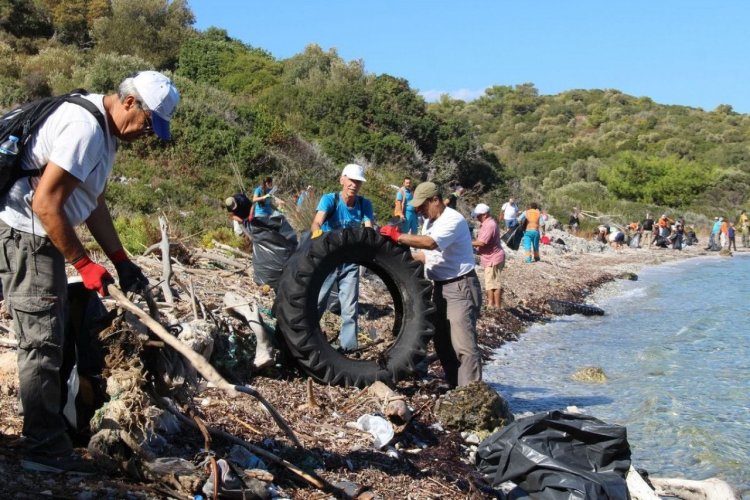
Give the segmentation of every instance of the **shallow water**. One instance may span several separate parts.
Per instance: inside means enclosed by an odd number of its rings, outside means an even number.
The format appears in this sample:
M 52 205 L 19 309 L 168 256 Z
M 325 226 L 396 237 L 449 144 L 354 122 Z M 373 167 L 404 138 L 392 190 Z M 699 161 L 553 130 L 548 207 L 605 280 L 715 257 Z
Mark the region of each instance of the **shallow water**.
M 575 407 L 602 420 L 626 426 L 634 467 L 647 469 L 652 476 L 698 479 L 720 477 L 744 492 L 743 498 L 750 498 L 750 255 L 730 258 L 704 257 L 641 270 L 638 281 L 618 281 L 601 289 L 589 300 L 607 311 L 604 317 L 567 316 L 529 329 L 518 341 L 504 345 L 485 369 L 485 380 L 508 400 L 515 415 Z M 570 375 L 587 366 L 602 367 L 609 380 L 604 384 L 574 382 Z

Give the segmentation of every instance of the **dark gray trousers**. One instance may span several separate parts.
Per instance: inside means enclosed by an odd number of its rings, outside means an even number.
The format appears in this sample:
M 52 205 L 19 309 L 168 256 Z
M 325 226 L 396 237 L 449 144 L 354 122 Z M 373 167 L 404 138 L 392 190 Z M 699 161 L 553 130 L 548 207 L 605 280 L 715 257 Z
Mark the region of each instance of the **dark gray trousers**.
M 26 439 L 28 452 L 53 455 L 62 454 L 72 451 L 72 444 L 66 432 L 66 425 L 61 414 L 61 383 L 60 370 L 63 360 L 64 325 L 66 321 L 67 283 L 64 258 L 48 238 L 33 235 L 13 229 L 0 221 L 0 276 L 7 305 L 12 315 L 19 345 L 18 360 L 20 398 L 23 410 L 23 434 Z

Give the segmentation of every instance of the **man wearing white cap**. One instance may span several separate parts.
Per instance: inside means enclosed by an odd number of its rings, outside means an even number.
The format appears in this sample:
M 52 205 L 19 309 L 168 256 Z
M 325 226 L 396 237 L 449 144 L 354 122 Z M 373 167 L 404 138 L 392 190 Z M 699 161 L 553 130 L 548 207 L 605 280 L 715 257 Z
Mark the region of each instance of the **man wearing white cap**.
M 477 342 L 476 324 L 481 312 L 482 296 L 481 287 L 475 269 L 471 233 L 468 223 L 460 213 L 446 205 L 437 185 L 431 182 L 423 182 L 416 187 L 413 199 L 409 202 L 425 220 L 421 235 L 401 234 L 397 226 L 382 226 L 380 233 L 395 242 L 422 250 L 413 254 L 414 259 L 423 263 L 426 277 L 434 282 L 432 299 L 437 309 L 433 317 L 435 325 L 434 345 L 450 387 L 463 386 L 482 379 L 481 355 Z
M 316 238 L 324 232 L 343 229 L 349 227 L 371 227 L 374 219 L 372 203 L 367 199 L 357 194 L 365 180 L 363 167 L 356 164 L 347 164 L 340 175 L 341 192 L 329 193 L 322 196 L 317 207 L 317 211 L 311 226 L 312 237 Z M 340 347 L 344 351 L 357 350 L 359 273 L 359 264 L 347 263 L 339 266 L 326 278 L 319 293 L 318 306 L 320 315 L 324 311 L 334 284 L 338 284 L 338 300 L 340 305 L 342 325 L 339 336 Z
M 21 158 L 22 168 L 41 173 L 19 178 L 0 202 L 0 240 L 6 257 L 0 264 L 0 277 L 18 338 L 19 392 L 24 414 L 23 433 L 25 445 L 23 467 L 35 471 L 93 473 L 93 465 L 74 452 L 60 408 L 62 351 L 67 304 L 66 260 L 77 270 L 86 289 L 107 295 L 106 285 L 115 282 L 107 270 L 90 259 L 74 228 L 83 222 L 113 263 L 123 289 L 134 290 L 148 285 L 148 281 L 137 265 L 130 261 L 116 232 L 104 195 L 107 179 L 112 171 L 118 140 L 129 142 L 153 133 L 165 140 L 170 139 L 169 123 L 180 96 L 169 78 L 155 71 L 144 71 L 122 81 L 117 92 L 109 95 L 87 94 L 82 96 L 95 105 L 102 122 L 92 112 L 75 103 L 62 103 L 31 136 Z
M 472 217 L 476 218 L 481 224 L 476 239 L 472 241 L 472 246 L 477 249 L 477 253 L 480 257 L 480 262 L 484 270 L 485 289 L 487 297 L 487 304 L 489 309 L 499 309 L 501 305 L 502 290 L 500 280 L 500 274 L 505 264 L 505 253 L 501 246 L 500 233 L 497 223 L 490 213 L 490 207 L 483 203 L 479 203 L 472 212 Z

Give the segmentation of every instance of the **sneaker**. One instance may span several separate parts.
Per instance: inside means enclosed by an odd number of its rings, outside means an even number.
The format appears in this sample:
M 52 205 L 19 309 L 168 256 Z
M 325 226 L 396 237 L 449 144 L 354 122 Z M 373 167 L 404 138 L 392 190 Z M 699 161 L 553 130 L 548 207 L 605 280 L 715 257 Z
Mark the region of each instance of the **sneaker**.
M 54 456 L 30 455 L 21 460 L 21 464 L 22 468 L 29 471 L 57 473 L 63 473 L 79 475 L 91 475 L 96 474 L 97 470 L 93 462 L 82 457 L 74 452 L 68 455 Z

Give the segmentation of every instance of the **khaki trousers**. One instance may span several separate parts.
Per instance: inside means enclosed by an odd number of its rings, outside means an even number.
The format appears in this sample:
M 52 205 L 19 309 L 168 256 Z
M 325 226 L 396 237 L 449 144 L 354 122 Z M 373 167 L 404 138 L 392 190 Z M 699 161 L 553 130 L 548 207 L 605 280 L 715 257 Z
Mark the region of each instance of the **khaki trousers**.
M 466 385 L 473 381 L 481 381 L 482 377 L 481 355 L 477 343 L 476 324 L 481 312 L 482 296 L 481 286 L 476 274 L 472 272 L 468 277 L 446 284 L 435 283 L 433 290 L 433 300 L 437 309 L 434 318 L 435 331 L 434 342 L 436 352 L 444 369 L 447 381 L 453 387 Z

